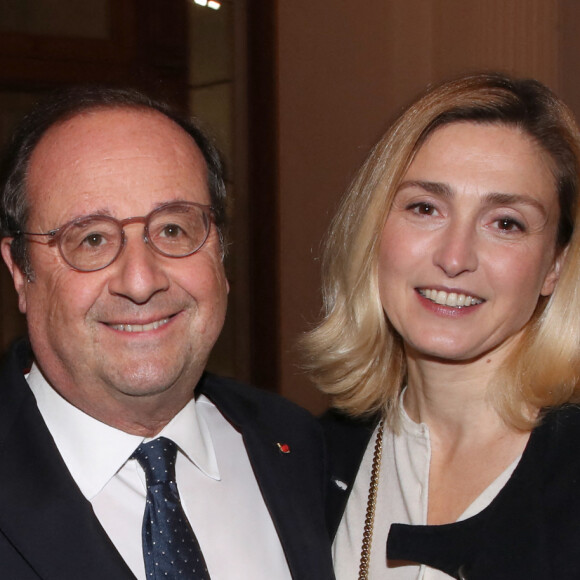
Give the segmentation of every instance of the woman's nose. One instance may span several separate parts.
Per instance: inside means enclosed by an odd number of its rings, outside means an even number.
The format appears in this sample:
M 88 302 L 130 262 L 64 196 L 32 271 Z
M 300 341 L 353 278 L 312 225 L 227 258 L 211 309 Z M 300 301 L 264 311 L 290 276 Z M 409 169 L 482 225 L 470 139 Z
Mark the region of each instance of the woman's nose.
M 477 244 L 475 228 L 470 224 L 457 223 L 453 224 L 441 231 L 434 248 L 433 259 L 436 266 L 442 269 L 449 278 L 454 278 L 465 272 L 470 272 L 477 269 L 478 263 Z

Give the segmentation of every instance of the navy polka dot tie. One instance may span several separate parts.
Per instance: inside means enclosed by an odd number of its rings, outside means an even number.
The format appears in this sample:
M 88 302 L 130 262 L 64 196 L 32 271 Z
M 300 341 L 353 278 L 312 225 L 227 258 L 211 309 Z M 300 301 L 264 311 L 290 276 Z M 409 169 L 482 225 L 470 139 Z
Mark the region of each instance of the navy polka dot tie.
M 175 463 L 177 452 L 177 445 L 167 438 L 161 437 L 150 442 L 141 444 L 131 457 L 137 460 L 145 472 L 147 483 L 147 495 L 142 534 L 144 558 L 147 579 L 168 579 L 209 580 L 210 576 L 198 542 L 183 510 L 180 500 L 175 479 Z

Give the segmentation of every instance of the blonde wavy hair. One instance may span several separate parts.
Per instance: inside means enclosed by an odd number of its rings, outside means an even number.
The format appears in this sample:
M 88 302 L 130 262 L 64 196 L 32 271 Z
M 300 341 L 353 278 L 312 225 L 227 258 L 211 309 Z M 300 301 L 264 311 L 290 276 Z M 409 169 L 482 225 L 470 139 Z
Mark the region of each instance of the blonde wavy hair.
M 534 314 L 524 329 L 522 340 L 490 385 L 488 393 L 498 412 L 508 424 L 520 429 L 531 429 L 535 423 L 535 411 L 579 400 L 580 344 L 580 294 L 579 290 L 580 256 L 578 187 L 580 158 L 580 135 L 574 117 L 566 105 L 545 86 L 534 80 L 519 80 L 495 73 L 468 75 L 433 87 L 404 111 L 372 150 L 343 199 L 325 240 L 322 265 L 324 310 L 322 320 L 302 341 L 307 370 L 320 390 L 330 395 L 333 406 L 353 416 L 384 413 L 394 428 L 397 422 L 396 402 L 406 379 L 406 365 L 402 341 L 384 314 L 379 296 L 377 270 L 379 239 L 396 192 L 414 156 L 429 135 L 441 126 L 457 122 L 496 124 L 516 127 L 536 142 L 551 160 L 560 206 L 560 216 L 556 243 L 558 252 L 566 251 L 556 289 L 549 298 L 540 297 Z

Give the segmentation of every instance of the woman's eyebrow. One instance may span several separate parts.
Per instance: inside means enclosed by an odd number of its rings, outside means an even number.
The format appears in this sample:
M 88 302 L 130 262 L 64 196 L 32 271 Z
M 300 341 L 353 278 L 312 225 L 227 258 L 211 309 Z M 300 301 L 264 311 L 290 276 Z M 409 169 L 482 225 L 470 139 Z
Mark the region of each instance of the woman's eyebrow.
M 501 193 L 493 192 L 485 195 L 482 201 L 483 204 L 499 206 L 504 205 L 527 205 L 535 207 L 544 217 L 547 217 L 548 212 L 542 203 L 532 196 L 525 194 Z
M 398 188 L 398 192 L 403 189 L 415 187 L 420 188 L 430 193 L 446 198 L 451 198 L 454 194 L 452 188 L 447 184 L 439 182 L 434 182 L 418 180 L 403 181 Z
M 481 201 L 482 205 L 490 205 L 494 206 L 509 205 L 527 205 L 535 207 L 546 218 L 548 213 L 543 204 L 535 198 L 526 194 L 520 194 L 496 192 L 490 192 L 483 196 Z M 401 183 L 397 191 L 404 189 L 416 187 L 424 190 L 429 193 L 446 199 L 450 199 L 454 197 L 455 193 L 451 186 L 445 183 L 419 180 L 409 180 Z

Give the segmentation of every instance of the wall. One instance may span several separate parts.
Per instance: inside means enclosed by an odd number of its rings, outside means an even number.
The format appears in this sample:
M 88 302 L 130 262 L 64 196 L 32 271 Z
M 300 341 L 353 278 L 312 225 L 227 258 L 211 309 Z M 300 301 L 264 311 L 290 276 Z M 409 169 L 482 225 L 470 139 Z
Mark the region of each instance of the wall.
M 221 9 L 215 10 L 197 5 L 191 2 L 187 2 L 189 41 L 188 76 L 188 100 L 190 112 L 199 119 L 215 140 L 224 157 L 228 194 L 228 212 L 230 224 L 228 239 L 229 243 L 226 266 L 230 289 L 227 320 L 218 342 L 214 348 L 208 366 L 208 370 L 250 381 L 248 336 L 249 324 L 247 317 L 248 290 L 247 286 L 248 268 L 247 261 L 248 251 L 245 245 L 247 217 L 246 168 L 246 130 L 245 126 L 246 104 L 245 65 L 245 1 L 222 0 Z
M 370 0 L 366 2 L 306 0 L 278 1 L 278 96 L 279 134 L 280 322 L 282 366 L 280 392 L 318 412 L 326 403 L 312 388 L 300 369 L 294 341 L 319 314 L 319 244 L 335 206 L 368 150 L 397 112 L 428 84 L 469 69 L 501 69 L 542 80 L 564 96 L 580 112 L 580 77 L 576 65 L 580 11 L 574 0 L 479 0 L 473 3 L 462 0 Z

